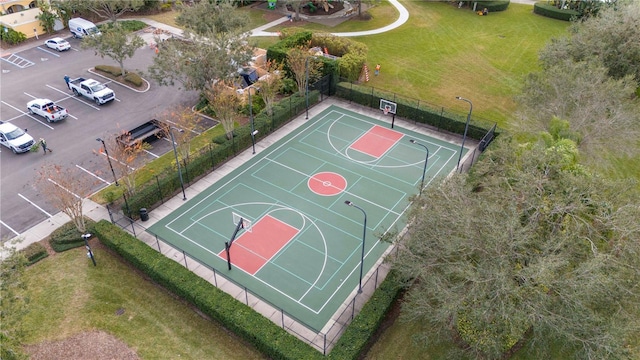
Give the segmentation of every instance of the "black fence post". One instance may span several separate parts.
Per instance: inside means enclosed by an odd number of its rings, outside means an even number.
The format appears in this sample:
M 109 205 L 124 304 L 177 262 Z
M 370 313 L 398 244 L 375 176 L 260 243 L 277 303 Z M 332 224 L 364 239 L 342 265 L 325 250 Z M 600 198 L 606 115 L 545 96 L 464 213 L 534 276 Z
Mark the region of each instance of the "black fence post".
M 160 185 L 159 178 L 156 174 L 155 177 L 158 190 L 159 196 L 160 199 L 162 204 L 164 203 L 164 197 L 162 193 L 162 189 Z

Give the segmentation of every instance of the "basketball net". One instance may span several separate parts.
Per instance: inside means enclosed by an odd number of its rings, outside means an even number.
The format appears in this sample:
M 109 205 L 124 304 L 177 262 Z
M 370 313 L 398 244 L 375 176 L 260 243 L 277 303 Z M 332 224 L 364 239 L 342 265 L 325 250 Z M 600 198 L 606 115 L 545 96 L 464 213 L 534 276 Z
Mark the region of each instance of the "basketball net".
M 385 106 L 383 110 L 384 115 L 387 115 L 390 111 L 391 110 L 390 106 Z

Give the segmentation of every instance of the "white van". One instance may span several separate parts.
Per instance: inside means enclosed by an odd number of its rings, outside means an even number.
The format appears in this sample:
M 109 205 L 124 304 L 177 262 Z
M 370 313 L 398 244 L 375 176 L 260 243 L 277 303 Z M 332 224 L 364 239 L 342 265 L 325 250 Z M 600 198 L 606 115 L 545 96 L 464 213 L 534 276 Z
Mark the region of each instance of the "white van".
M 82 18 L 74 18 L 69 20 L 69 28 L 74 38 L 83 38 L 84 36 L 88 36 L 101 35 L 101 33 L 94 23 Z

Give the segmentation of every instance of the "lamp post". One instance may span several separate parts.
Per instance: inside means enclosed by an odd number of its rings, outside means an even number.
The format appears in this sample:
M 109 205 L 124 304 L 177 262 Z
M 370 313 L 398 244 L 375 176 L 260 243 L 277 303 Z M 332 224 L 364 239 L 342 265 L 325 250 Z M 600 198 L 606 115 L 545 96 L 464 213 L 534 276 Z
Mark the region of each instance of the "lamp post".
M 310 56 L 305 59 L 305 90 L 306 110 L 306 115 L 305 119 L 308 120 L 309 99 L 308 93 L 309 73 L 309 60 Z
M 115 181 L 115 185 L 118 186 L 119 186 L 118 180 L 112 165 L 108 152 L 107 147 L 103 139 L 101 138 L 97 138 L 96 141 L 98 141 L 102 143 L 105 153 L 106 156 L 112 173 Z
M 429 150 L 427 146 L 418 142 L 414 139 L 410 139 L 409 141 L 414 144 L 421 146 L 426 149 L 426 156 L 424 164 L 424 168 L 422 178 L 420 189 L 420 193 L 421 195 L 424 186 L 425 174 L 426 174 L 427 166 L 429 155 Z
M 85 234 L 84 234 L 80 237 L 82 237 L 85 243 L 85 247 L 87 251 L 87 256 L 91 259 L 94 266 L 97 266 L 93 253 L 90 246 L 88 242 L 88 239 L 91 238 L 92 235 L 89 233 Z
M 473 105 L 471 101 L 467 99 L 457 96 L 456 98 L 457 100 L 461 100 L 466 102 L 469 103 L 470 107 L 469 113 L 468 113 L 462 142 L 461 149 L 456 169 L 457 171 L 459 168 L 461 159 L 463 151 L 469 124 L 471 116 Z
M 365 243 L 367 223 L 367 216 L 366 212 L 362 208 L 347 200 L 345 203 L 346 205 L 354 207 L 360 210 L 364 215 L 363 235 L 362 240 L 362 250 L 360 267 L 360 271 L 359 284 L 358 293 L 362 293 L 362 283 L 363 271 L 364 261 L 365 247 Z
M 170 126 L 169 129 L 169 133 L 170 135 L 174 153 L 177 165 L 177 168 L 181 185 L 183 196 L 183 200 L 186 200 L 186 196 L 185 191 L 183 179 L 181 171 L 181 167 L 177 152 L 175 139 L 173 134 L 172 129 L 175 129 L 181 132 L 185 131 L 183 129 L 179 129 L 172 126 Z
M 252 146 L 253 154 L 255 154 L 255 136 L 258 132 L 258 131 L 254 129 L 254 120 L 252 110 L 252 104 L 251 91 L 252 85 L 247 88 L 248 90 L 249 103 L 250 119 L 251 132 Z

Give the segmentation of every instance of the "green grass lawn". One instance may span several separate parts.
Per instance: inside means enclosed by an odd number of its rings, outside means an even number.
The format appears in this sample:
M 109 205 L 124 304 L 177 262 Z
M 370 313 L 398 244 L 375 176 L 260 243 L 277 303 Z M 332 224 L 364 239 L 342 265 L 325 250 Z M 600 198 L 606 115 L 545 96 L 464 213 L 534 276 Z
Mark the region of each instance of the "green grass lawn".
M 84 247 L 71 250 L 51 256 L 28 268 L 24 278 L 29 290 L 29 312 L 22 322 L 26 336 L 25 344 L 35 344 L 45 341 L 56 341 L 87 331 L 102 330 L 114 335 L 136 351 L 142 359 L 260 359 L 264 357 L 249 345 L 245 344 L 216 324 L 200 316 L 186 304 L 146 279 L 100 245 L 97 240 L 92 240 L 92 246 L 97 262 L 96 268 L 87 257 Z M 122 308 L 125 312 L 119 316 L 116 312 Z

